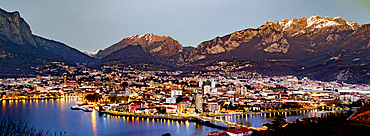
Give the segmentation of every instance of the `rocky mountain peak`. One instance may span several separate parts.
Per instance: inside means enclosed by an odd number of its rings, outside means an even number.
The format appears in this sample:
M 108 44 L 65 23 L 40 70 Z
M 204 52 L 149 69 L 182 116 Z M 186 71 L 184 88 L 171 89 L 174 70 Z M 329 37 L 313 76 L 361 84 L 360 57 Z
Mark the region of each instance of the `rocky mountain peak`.
M 319 50 L 324 50 L 332 48 L 332 47 L 340 44 L 344 47 L 348 47 L 351 46 L 350 42 L 342 42 L 340 41 L 346 37 L 359 37 L 364 36 L 361 34 L 368 32 L 369 29 L 363 25 L 361 26 L 354 22 L 345 20 L 340 17 L 327 17 L 314 16 L 307 18 L 303 17 L 299 18 L 294 18 L 290 20 L 286 19 L 282 19 L 281 21 L 265 22 L 257 29 L 247 29 L 235 32 L 229 35 L 222 37 L 217 37 L 211 40 L 203 42 L 196 47 L 191 53 L 189 60 L 192 62 L 204 59 L 211 55 L 217 55 L 237 49 L 242 45 L 251 43 L 254 38 L 253 42 L 254 46 L 250 48 L 256 51 L 262 51 L 266 53 L 281 54 L 286 54 L 292 49 L 292 44 L 295 46 L 305 46 L 304 50 L 313 52 L 311 48 L 315 47 Z M 292 43 L 290 38 L 303 40 L 299 43 Z M 366 46 L 362 46 L 366 49 L 368 42 L 365 37 L 363 38 L 366 42 Z M 354 32 L 358 35 L 347 35 Z
M 323 18 L 319 16 L 311 16 L 311 17 L 307 19 L 304 17 L 302 17 L 298 19 L 294 17 L 294 18 L 290 20 L 286 19 L 279 21 L 270 22 L 266 21 L 259 29 L 262 29 L 271 28 L 277 31 L 289 32 L 296 31 L 306 31 L 306 32 L 310 31 L 314 31 L 317 29 L 332 27 L 337 27 L 341 29 L 348 30 L 354 30 L 359 28 L 361 26 L 356 23 L 351 21 L 348 21 L 344 20 L 340 17 L 331 17 L 333 18 L 327 17 Z
M 168 36 L 161 36 L 155 35 L 152 33 L 146 33 L 148 34 L 140 35 L 133 35 L 129 37 L 125 38 L 119 42 L 103 50 L 99 51 L 96 55 L 98 58 L 102 58 L 108 55 L 113 52 L 121 49 L 129 45 L 140 45 L 147 50 L 152 53 L 165 54 L 169 53 L 172 54 L 181 52 L 186 51 L 179 42 Z
M 85 50 L 81 50 L 81 52 L 91 57 L 93 57 L 100 51 L 102 50 L 100 49 L 97 50 L 92 52 Z
M 186 50 L 178 41 L 173 39 L 172 37 L 166 36 L 161 36 L 155 35 L 152 33 L 146 33 L 148 34 L 140 35 L 133 35 L 129 37 L 125 38 L 119 42 L 105 49 L 98 52 L 95 56 L 96 57 L 101 59 L 107 56 L 112 53 L 128 46 L 129 45 L 137 46 L 138 45 L 142 46 L 143 48 L 153 55 L 160 58 L 165 61 L 170 63 L 175 62 L 182 62 L 186 61 L 189 51 Z
M 2 9 L 0 9 L 0 34 L 13 42 L 17 44 L 23 45 L 27 43 L 36 46 L 35 40 L 32 38 L 32 34 L 31 30 L 29 26 L 24 20 L 24 19 L 20 17 L 20 13 L 16 11 L 14 12 L 8 12 Z
M 122 41 L 127 42 L 133 42 L 134 45 L 141 45 L 144 47 L 148 46 L 153 43 L 156 42 L 158 42 L 166 40 L 175 40 L 168 36 L 161 36 L 155 35 L 152 33 L 147 33 L 143 35 L 133 35 L 122 40 Z M 136 44 L 135 43 L 136 41 Z

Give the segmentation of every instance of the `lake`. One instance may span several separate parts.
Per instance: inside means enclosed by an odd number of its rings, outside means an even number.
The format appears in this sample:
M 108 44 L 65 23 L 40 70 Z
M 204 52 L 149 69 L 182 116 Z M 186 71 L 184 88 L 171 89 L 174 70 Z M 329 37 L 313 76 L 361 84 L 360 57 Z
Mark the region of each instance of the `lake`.
M 67 100 L 63 99 L 58 99 L 56 100 L 16 100 L 6 101 L 4 100 L 0 103 L 1 107 L 0 117 L 10 117 L 16 120 L 28 121 L 29 124 L 34 126 L 39 129 L 49 130 L 51 132 L 62 132 L 66 131 L 66 135 L 130 135 L 145 136 L 149 135 L 156 136 L 168 133 L 172 135 L 204 135 L 209 132 L 216 131 L 222 131 L 219 129 L 213 128 L 186 121 L 178 121 L 158 120 L 138 118 L 128 118 L 113 116 L 109 116 L 105 115 L 99 116 L 98 112 L 86 112 L 79 110 L 71 110 L 70 107 L 76 104 L 76 101 L 71 99 Z
M 222 132 L 222 130 L 201 125 L 194 122 L 184 121 L 175 121 L 139 118 L 127 117 L 121 117 L 105 115 L 99 115 L 97 111 L 90 112 L 86 112 L 79 110 L 71 110 L 70 107 L 76 104 L 76 100 L 70 99 L 58 99 L 54 100 L 17 100 L 1 101 L 0 105 L 1 105 L 0 117 L 10 117 L 16 120 L 21 120 L 25 121 L 39 129 L 48 130 L 51 132 L 65 132 L 69 135 L 130 135 L 145 136 L 150 135 L 155 136 L 169 133 L 172 135 L 204 135 L 209 132 L 216 131 Z M 235 122 L 243 120 L 250 121 L 254 127 L 262 127 L 262 124 L 271 122 L 274 118 L 274 115 L 264 114 L 258 114 L 254 115 L 243 115 L 220 117 L 226 120 Z M 305 118 L 314 116 L 315 110 L 307 112 L 300 112 L 295 115 L 289 115 L 287 118 L 288 122 L 297 118 Z

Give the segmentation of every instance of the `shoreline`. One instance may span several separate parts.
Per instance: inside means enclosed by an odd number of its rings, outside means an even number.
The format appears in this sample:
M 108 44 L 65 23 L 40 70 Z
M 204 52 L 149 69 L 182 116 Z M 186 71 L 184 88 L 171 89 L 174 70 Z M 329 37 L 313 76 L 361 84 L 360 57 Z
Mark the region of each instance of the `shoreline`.
M 260 114 L 275 113 L 293 112 L 302 111 L 311 110 L 318 109 L 316 108 L 308 108 L 306 109 L 296 109 L 286 110 L 270 111 L 255 112 L 251 112 L 237 113 L 228 114 L 212 115 L 207 115 L 205 116 L 214 117 L 219 117 L 230 116 L 245 115 L 253 115 Z
M 228 130 L 232 129 L 237 128 L 236 126 L 230 127 L 228 127 L 228 124 L 224 124 L 227 126 L 218 125 L 209 121 L 200 119 L 193 116 L 182 116 L 162 115 L 153 115 L 139 114 L 127 113 L 112 111 L 98 111 L 100 116 L 100 114 L 105 114 L 115 116 L 127 117 L 155 119 L 161 119 L 177 121 L 184 121 L 195 122 L 201 125 L 204 125 L 209 127 L 216 128 L 224 130 Z M 277 113 L 292 112 L 305 111 L 317 109 L 318 108 L 308 108 L 306 109 L 287 110 L 277 111 L 271 111 L 255 112 L 237 113 L 222 115 L 204 115 L 207 117 L 216 117 L 214 118 L 228 116 L 249 115 L 264 114 L 273 113 Z M 257 130 L 263 128 L 248 127 Z
M 236 127 L 230 127 L 217 125 L 209 121 L 203 121 L 192 116 L 180 116 L 162 115 L 145 115 L 125 113 L 120 112 L 108 111 L 98 111 L 100 115 L 101 114 L 105 114 L 114 116 L 129 117 L 141 118 L 156 119 L 161 119 L 177 121 L 186 121 L 198 123 L 198 124 L 203 125 L 214 128 L 222 129 L 223 130 L 227 130 L 235 128 Z
M 18 100 L 46 100 L 55 99 L 53 100 L 57 99 L 60 99 L 64 97 L 54 97 L 52 98 L 6 98 L 1 100 L 5 101 Z

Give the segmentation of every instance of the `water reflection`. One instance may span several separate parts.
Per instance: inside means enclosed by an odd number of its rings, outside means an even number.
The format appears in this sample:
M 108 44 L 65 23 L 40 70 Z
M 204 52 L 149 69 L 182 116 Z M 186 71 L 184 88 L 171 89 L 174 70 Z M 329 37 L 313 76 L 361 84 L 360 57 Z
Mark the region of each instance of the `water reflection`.
M 189 121 L 185 121 L 186 130 L 188 131 L 189 129 Z
M 22 108 L 25 108 L 26 104 L 25 106 L 25 101 L 27 100 L 21 100 L 22 102 Z
M 97 129 L 96 126 L 97 128 L 96 116 L 97 112 L 96 114 L 95 109 L 92 113 L 91 111 L 91 119 L 93 132 L 95 136 L 97 136 Z
M 35 105 L 36 103 L 35 107 L 38 107 L 38 100 L 35 100 Z

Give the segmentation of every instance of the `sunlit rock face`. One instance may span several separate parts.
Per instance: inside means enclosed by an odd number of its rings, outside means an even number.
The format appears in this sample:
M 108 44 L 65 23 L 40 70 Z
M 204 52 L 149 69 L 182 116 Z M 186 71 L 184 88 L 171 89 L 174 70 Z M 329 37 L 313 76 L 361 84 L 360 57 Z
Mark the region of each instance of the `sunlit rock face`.
M 256 50 L 261 50 L 267 53 L 280 53 L 285 54 L 290 51 L 291 46 L 303 46 L 304 50 L 308 50 L 315 51 L 310 47 L 314 47 L 320 50 L 340 44 L 344 46 L 349 46 L 348 43 L 343 43 L 342 40 L 350 40 L 356 37 L 351 36 L 354 35 L 361 29 L 365 29 L 366 25 L 361 26 L 354 22 L 350 21 L 346 21 L 339 17 L 332 17 L 334 18 L 327 17 L 323 18 L 318 16 L 313 16 L 307 19 L 304 17 L 298 19 L 294 18 L 292 20 L 284 19 L 280 21 L 268 22 L 263 23 L 258 29 L 247 29 L 230 34 L 223 37 L 217 37 L 211 40 L 203 42 L 196 47 L 190 54 L 189 61 L 193 62 L 199 60 L 207 58 L 207 55 L 213 55 L 231 51 L 238 48 L 241 44 L 249 42 L 254 39 L 259 39 L 259 42 L 251 46 Z M 299 45 L 290 43 L 291 40 L 299 40 L 307 42 Z M 368 43 L 362 47 L 368 48 Z M 359 39 L 363 41 L 367 39 Z
M 97 58 L 103 58 L 114 52 L 126 47 L 129 45 L 139 45 L 155 56 L 160 58 L 171 63 L 178 64 L 180 64 L 186 60 L 189 53 L 179 42 L 168 36 L 161 36 L 155 35 L 151 33 L 146 33 L 148 34 L 140 35 L 135 35 L 125 38 L 119 42 L 103 50 L 98 51 L 96 55 Z

